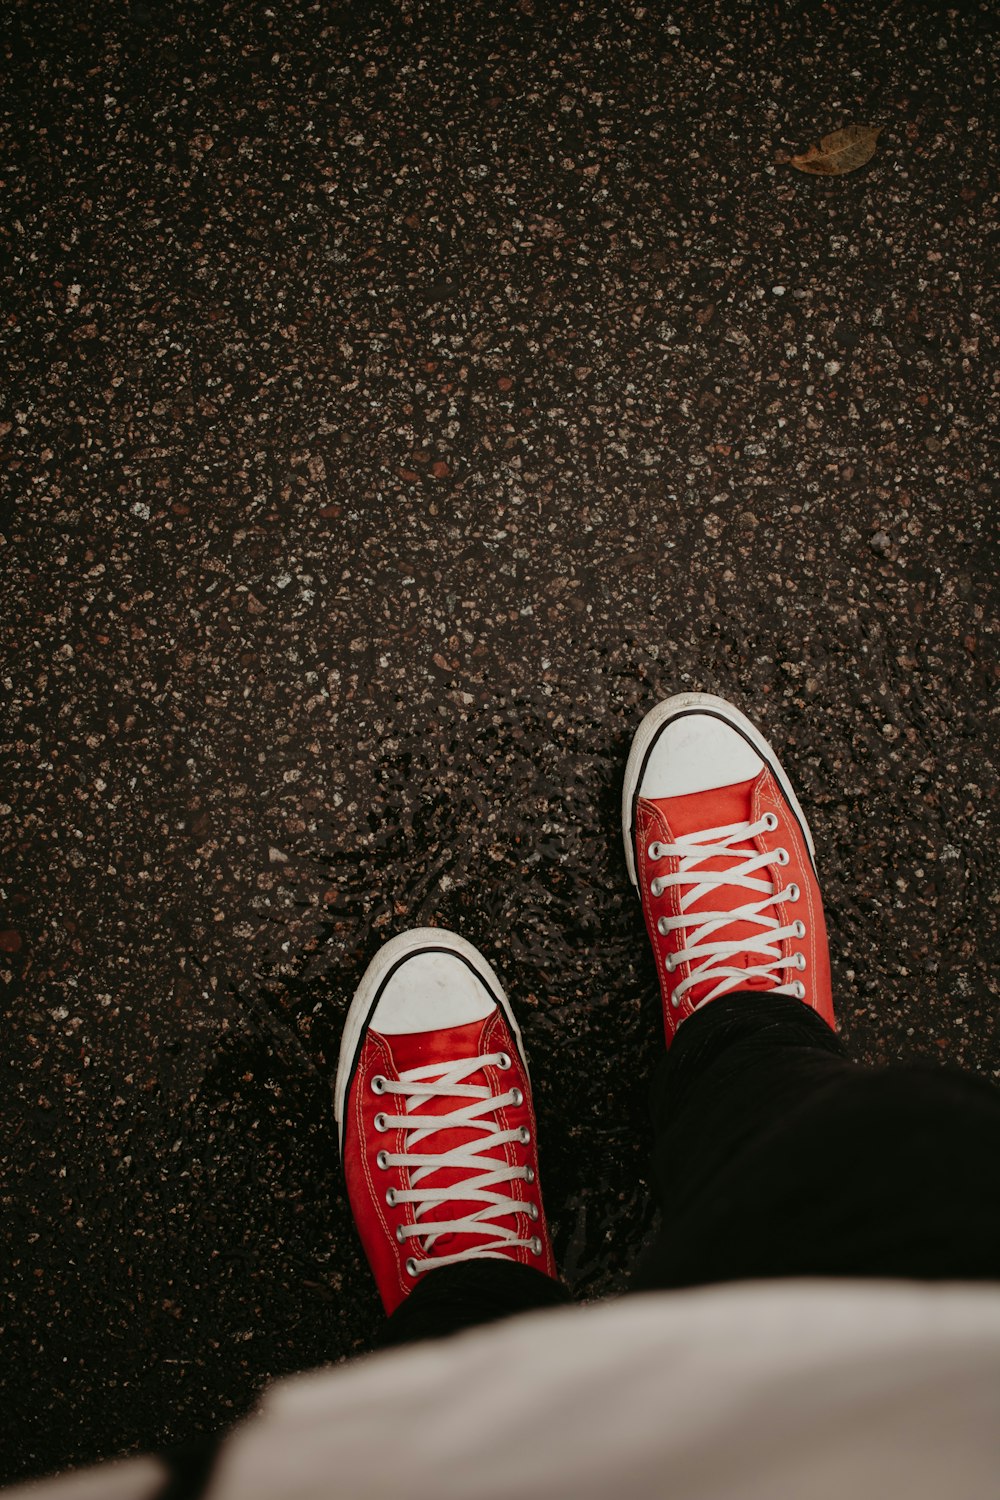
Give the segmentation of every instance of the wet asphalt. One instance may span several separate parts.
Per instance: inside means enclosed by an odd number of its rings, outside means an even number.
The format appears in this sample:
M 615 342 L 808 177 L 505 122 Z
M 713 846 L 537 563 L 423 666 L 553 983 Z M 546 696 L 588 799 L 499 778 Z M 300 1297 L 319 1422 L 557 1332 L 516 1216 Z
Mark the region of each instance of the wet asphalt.
M 236 1418 L 269 1378 L 370 1348 L 380 1311 L 342 1193 L 329 1097 L 343 1013 L 378 944 L 411 924 L 446 924 L 478 943 L 501 975 L 522 1023 L 534 1079 L 546 1200 L 561 1267 L 581 1298 L 620 1292 L 650 1224 L 645 1174 L 645 1082 L 661 1045 L 654 974 L 620 852 L 618 805 L 625 754 L 640 716 L 663 695 L 695 687 L 728 696 L 759 722 L 795 781 L 819 847 L 842 1032 L 859 1059 L 933 1058 L 1000 1077 L 997 1013 L 996 458 L 996 49 L 985 6 L 714 3 L 505 5 L 160 4 L 2 7 L 2 656 L 3 1295 L 0 1478 L 193 1437 Z M 883 126 L 871 165 L 842 180 L 803 177 L 788 158 L 849 120 Z

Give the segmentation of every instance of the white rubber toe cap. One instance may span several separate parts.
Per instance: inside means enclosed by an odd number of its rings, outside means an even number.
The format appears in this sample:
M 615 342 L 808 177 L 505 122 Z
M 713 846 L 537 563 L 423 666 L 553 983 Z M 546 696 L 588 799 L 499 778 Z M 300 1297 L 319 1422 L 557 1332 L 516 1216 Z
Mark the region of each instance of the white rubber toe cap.
M 370 1019 L 370 1027 L 384 1035 L 398 1035 L 449 1028 L 486 1018 L 497 1006 L 471 968 L 451 951 L 416 952 L 399 966 L 388 981 Z
M 682 796 L 755 779 L 765 764 L 744 736 L 721 718 L 708 713 L 690 712 L 669 721 L 658 734 L 647 759 L 638 788 L 638 796 L 652 800 Z
M 804 815 L 787 777 L 763 735 L 737 707 L 714 695 L 689 691 L 662 701 L 648 712 L 637 729 L 628 758 L 622 790 L 622 830 L 626 863 L 631 884 L 636 885 L 634 838 L 635 812 L 638 799 L 658 800 L 701 792 L 754 779 L 765 765 L 771 769 L 802 828 L 811 855 L 814 859 L 813 843 Z

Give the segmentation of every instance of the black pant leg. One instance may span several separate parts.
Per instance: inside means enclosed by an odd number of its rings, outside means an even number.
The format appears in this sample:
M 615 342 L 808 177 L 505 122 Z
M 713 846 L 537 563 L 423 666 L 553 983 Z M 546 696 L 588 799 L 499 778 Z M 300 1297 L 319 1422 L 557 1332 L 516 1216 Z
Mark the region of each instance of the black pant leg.
M 654 1181 L 662 1212 L 662 1227 L 636 1274 L 635 1287 L 672 1287 L 756 1277 L 843 1275 L 962 1279 L 1000 1279 L 1000 1092 L 974 1077 L 928 1065 L 867 1069 L 848 1060 L 838 1039 L 815 1013 L 793 998 L 747 993 L 723 996 L 683 1023 L 654 1083 Z
M 379 1345 L 383 1348 L 446 1336 L 466 1328 L 496 1321 L 529 1310 L 565 1305 L 573 1300 L 563 1283 L 527 1265 L 504 1258 L 482 1258 L 428 1272 L 387 1321 Z

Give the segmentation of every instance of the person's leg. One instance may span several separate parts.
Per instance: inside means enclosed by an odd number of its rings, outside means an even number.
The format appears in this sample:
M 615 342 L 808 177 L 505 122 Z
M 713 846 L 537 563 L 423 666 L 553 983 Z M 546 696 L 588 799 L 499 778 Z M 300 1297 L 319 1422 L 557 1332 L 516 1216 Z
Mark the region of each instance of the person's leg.
M 733 706 L 704 694 L 685 694 L 658 705 L 642 722 L 633 743 L 623 787 L 623 830 L 628 873 L 640 896 L 660 982 L 667 1052 L 654 1085 L 654 1176 L 663 1214 L 663 1226 L 636 1277 L 638 1287 L 688 1285 L 747 1277 L 803 1274 L 977 1278 L 1000 1276 L 1000 1207 L 992 1186 L 1000 1153 L 1000 1095 L 979 1080 L 929 1067 L 865 1070 L 847 1059 L 835 1034 L 825 924 L 810 831 L 786 774 L 760 732 Z
M 379 1347 L 388 1347 L 436 1338 L 533 1310 L 566 1305 L 573 1300 L 563 1282 L 530 1266 L 507 1260 L 478 1259 L 446 1268 L 424 1278 L 385 1323 Z
M 386 1346 L 442 1335 L 533 1308 L 557 1305 L 570 1300 L 557 1275 L 541 1199 L 530 1084 L 519 1029 L 496 975 L 480 953 L 457 935 L 438 929 L 418 929 L 391 940 L 377 954 L 364 975 L 346 1019 L 334 1102 L 350 1204 L 389 1319 L 380 1341 Z
M 734 992 L 715 1001 L 685 1022 L 658 1070 L 653 1089 L 653 1171 L 662 1224 L 635 1277 L 635 1288 L 672 1287 L 756 1277 L 816 1275 L 894 1276 L 941 1279 L 1000 1278 L 1000 1196 L 992 1188 L 1000 1158 L 1000 1092 L 976 1078 L 928 1064 L 869 1070 L 847 1060 L 836 1036 L 813 1011 L 795 998 Z

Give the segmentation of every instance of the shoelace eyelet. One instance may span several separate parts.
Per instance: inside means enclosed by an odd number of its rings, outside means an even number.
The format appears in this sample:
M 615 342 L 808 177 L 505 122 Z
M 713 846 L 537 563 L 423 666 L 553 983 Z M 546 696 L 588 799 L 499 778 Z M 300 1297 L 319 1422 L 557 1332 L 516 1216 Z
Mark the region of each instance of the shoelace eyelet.
M 524 1101 L 524 1097 L 522 1091 L 516 1087 L 511 1090 L 511 1098 L 513 1106 L 520 1106 Z
M 795 966 L 800 971 L 804 971 L 806 967 L 806 957 L 804 953 L 798 952 L 795 957 Z
M 537 1236 L 532 1238 L 530 1247 L 533 1254 L 537 1256 L 541 1255 L 543 1251 L 543 1247 L 541 1238 Z
M 662 894 L 664 886 L 662 881 L 658 878 L 654 878 L 650 884 L 650 893 L 655 898 L 659 898 Z
M 385 1091 L 386 1079 L 381 1075 L 374 1075 L 370 1081 L 371 1091 L 377 1095 L 382 1095 Z
M 377 1166 L 382 1170 L 387 1170 L 389 1166 L 389 1153 L 385 1150 L 381 1150 L 377 1153 L 376 1160 Z
M 647 857 L 652 860 L 658 860 L 661 856 L 661 846 L 658 841 L 654 841 L 648 845 L 647 853 Z
M 504 1052 L 501 1052 L 498 1057 L 495 1066 L 502 1070 L 508 1070 L 512 1065 L 510 1056 Z
M 671 995 L 670 999 L 670 1003 L 673 1009 L 680 1009 L 680 1000 L 676 995 Z
M 782 847 L 773 852 L 774 862 L 780 866 L 787 866 L 790 862 L 790 856 L 788 850 Z
M 416 1260 L 412 1257 L 408 1257 L 405 1263 L 405 1268 L 407 1272 L 411 1277 L 415 1278 L 420 1274 Z
M 531 1137 L 530 1132 L 526 1126 L 519 1127 L 518 1135 L 519 1143 L 526 1144 L 530 1143 Z
M 776 815 L 772 813 L 766 813 L 762 820 L 766 830 L 771 831 L 775 831 L 779 825 L 779 821 Z
M 793 926 L 793 930 L 797 938 L 800 939 L 804 938 L 806 934 L 805 923 L 798 919 Z
M 397 1195 L 395 1188 L 389 1188 L 385 1194 L 385 1202 L 390 1207 L 395 1206 Z
M 540 1213 L 538 1206 L 532 1202 L 527 1205 L 529 1218 L 533 1221 L 537 1221 L 539 1217 Z
M 533 1184 L 535 1180 L 535 1170 L 530 1166 L 525 1169 L 525 1176 L 524 1180 L 529 1184 Z
M 806 986 L 800 981 L 795 981 L 794 991 L 795 997 L 801 1000 L 804 1000 L 806 995 Z
M 657 930 L 661 935 L 666 936 L 669 932 L 668 919 L 662 916 L 657 923 Z
M 399 1244 L 403 1244 L 406 1237 L 403 1230 L 403 1225 L 398 1225 L 395 1231 L 395 1236 Z
M 383 1132 L 388 1128 L 386 1122 L 387 1118 L 384 1113 L 379 1113 L 374 1116 L 373 1125 L 376 1131 Z

